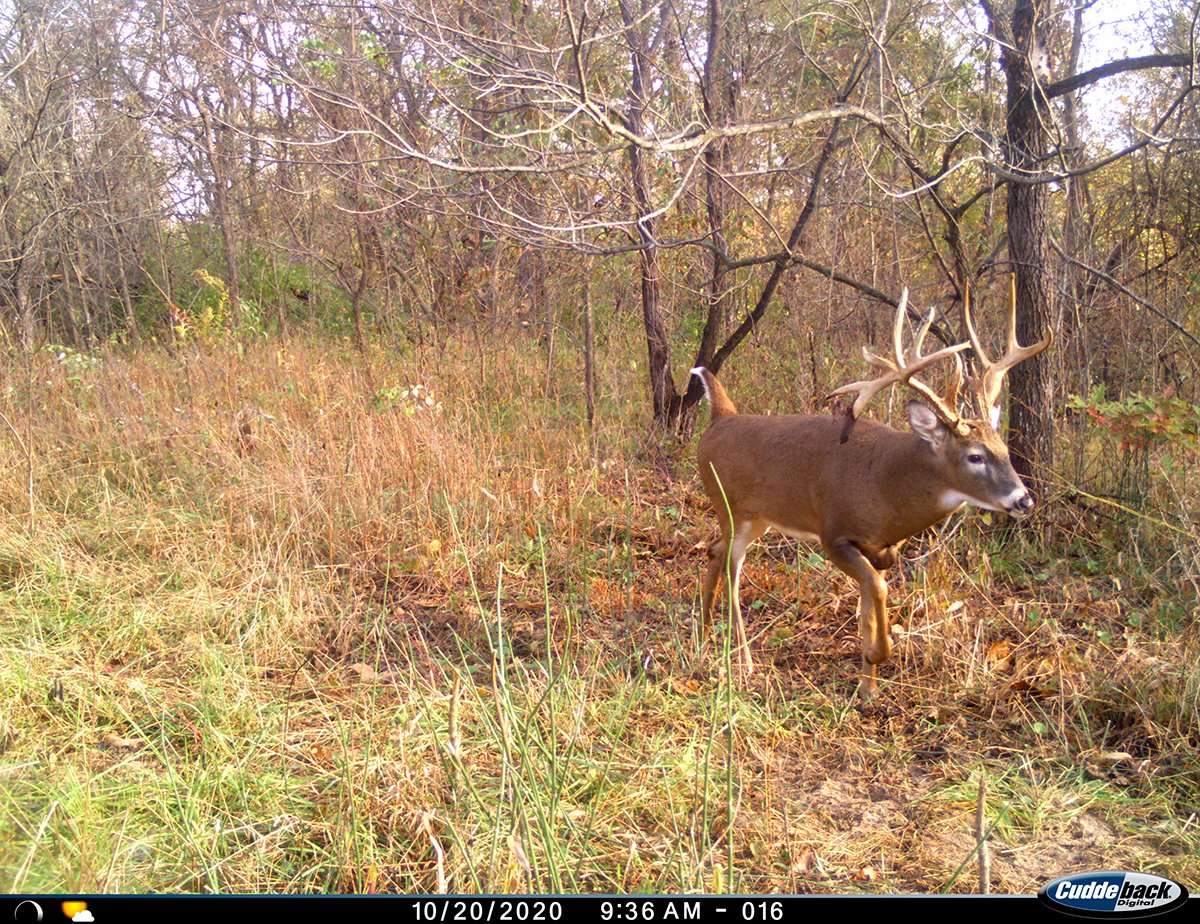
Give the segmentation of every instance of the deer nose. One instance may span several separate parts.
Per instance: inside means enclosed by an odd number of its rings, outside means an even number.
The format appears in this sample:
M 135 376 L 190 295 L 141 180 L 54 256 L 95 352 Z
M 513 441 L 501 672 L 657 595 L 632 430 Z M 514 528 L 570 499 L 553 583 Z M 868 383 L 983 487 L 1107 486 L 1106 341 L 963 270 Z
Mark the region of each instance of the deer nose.
M 1034 508 L 1035 502 L 1032 495 L 1027 490 L 1013 502 L 1013 509 L 1022 513 L 1028 513 Z

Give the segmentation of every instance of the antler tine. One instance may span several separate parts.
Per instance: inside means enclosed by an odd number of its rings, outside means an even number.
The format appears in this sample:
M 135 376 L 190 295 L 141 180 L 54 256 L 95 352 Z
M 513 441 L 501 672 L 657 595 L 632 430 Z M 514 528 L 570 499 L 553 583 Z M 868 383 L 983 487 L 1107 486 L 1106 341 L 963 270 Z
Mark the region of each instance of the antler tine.
M 935 315 L 933 309 L 930 309 L 919 328 L 916 336 L 914 340 L 913 351 L 913 357 L 916 358 L 920 357 L 923 344 L 926 336 L 931 328 Z
M 964 378 L 964 368 L 960 354 L 955 354 L 953 367 L 947 380 L 944 398 L 948 406 L 957 410 L 959 402 L 959 396 Z
M 954 356 L 969 345 L 965 342 L 943 348 L 926 356 L 920 355 L 920 349 L 933 320 L 932 309 L 921 324 L 911 352 L 907 356 L 903 346 L 903 321 L 907 305 L 908 291 L 904 289 L 898 304 L 893 326 L 893 345 L 894 361 L 875 354 L 864 347 L 863 355 L 868 364 L 883 371 L 883 375 L 875 379 L 858 381 L 841 387 L 830 393 L 828 397 L 854 393 L 856 397 L 851 409 L 852 417 L 857 418 L 874 395 L 893 384 L 904 382 L 927 400 L 947 425 L 961 432 L 966 427 L 959 417 L 956 409 L 949 406 L 929 387 L 913 377 L 916 373 L 944 358 Z
M 990 361 L 982 346 L 974 327 L 971 311 L 970 283 L 964 283 L 963 312 L 964 325 L 966 329 L 971 347 L 981 363 L 985 366 L 989 365 Z
M 926 357 L 921 356 L 921 350 L 925 339 L 932 325 L 935 314 L 932 307 L 924 318 L 914 339 L 912 350 L 907 358 L 897 348 L 897 362 L 899 367 L 905 371 L 904 379 L 911 388 L 916 391 L 930 403 L 935 411 L 948 426 L 960 431 L 965 429 L 955 406 L 947 402 L 930 387 L 914 377 L 915 373 L 936 361 L 947 356 L 953 356 L 957 362 L 957 352 L 966 348 L 968 344 L 964 343 L 942 349 Z M 897 328 L 900 326 L 901 311 L 897 311 Z
M 884 375 L 876 379 L 857 381 L 840 387 L 829 394 L 826 399 L 845 394 L 858 393 L 850 412 L 855 419 L 860 415 L 863 409 L 875 394 L 899 380 L 899 372 L 891 361 L 875 354 L 864 346 L 861 354 L 870 366 L 885 370 Z
M 1014 273 L 1010 278 L 1010 303 L 1007 324 L 1007 351 L 999 360 L 992 362 L 974 346 L 984 368 L 979 390 L 979 396 L 983 405 L 981 411 L 986 415 L 992 414 L 997 407 L 1007 372 L 1020 363 L 1035 356 L 1049 347 L 1053 341 L 1053 330 L 1048 328 L 1045 337 L 1040 341 L 1029 346 L 1021 347 L 1017 339 L 1016 326 L 1016 278 Z
M 907 306 L 908 296 L 908 290 L 906 286 L 902 291 L 893 322 L 893 350 L 896 368 L 904 368 L 903 324 Z
M 908 377 L 907 384 L 925 398 L 934 410 L 947 426 L 964 436 L 968 431 L 968 427 L 958 414 L 957 409 L 947 402 L 930 387 L 917 379 Z M 939 352 L 944 355 L 957 355 L 947 354 L 945 350 L 958 350 L 965 349 L 967 344 L 963 343 Z M 942 358 L 937 354 L 930 354 L 934 358 Z
M 886 376 L 879 379 L 858 381 L 841 387 L 826 396 L 830 398 L 844 394 L 858 393 L 851 409 L 851 416 L 857 419 L 866 405 L 877 393 L 894 382 L 893 378 Z
M 1010 273 L 1009 284 L 1009 310 L 1007 318 L 1007 327 L 1006 350 L 1010 352 L 1018 348 L 1017 334 L 1016 330 L 1017 322 L 1017 281 L 1015 273 Z

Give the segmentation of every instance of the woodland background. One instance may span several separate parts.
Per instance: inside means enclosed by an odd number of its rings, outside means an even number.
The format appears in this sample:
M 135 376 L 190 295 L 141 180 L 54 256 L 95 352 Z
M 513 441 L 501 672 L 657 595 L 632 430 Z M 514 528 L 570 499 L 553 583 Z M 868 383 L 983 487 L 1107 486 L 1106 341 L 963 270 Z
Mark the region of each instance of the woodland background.
M 0 887 L 15 890 L 970 890 L 975 784 L 987 779 L 995 889 L 1031 891 L 1060 871 L 1128 866 L 1194 882 L 1200 870 L 1200 681 L 1197 355 L 1200 136 L 1195 3 L 1031 0 L 931 3 L 884 0 L 561 0 L 557 2 L 2 2 L 0 25 Z M 731 678 L 725 639 L 697 636 L 697 579 L 714 521 L 695 479 L 691 445 L 703 412 L 687 368 L 710 365 L 745 411 L 825 412 L 824 394 L 861 373 L 860 345 L 883 343 L 902 287 L 945 342 L 960 340 L 963 293 L 996 343 L 1015 273 L 1021 342 L 1055 331 L 1055 347 L 1010 376 L 1009 443 L 1042 504 L 1022 528 L 966 511 L 908 549 L 893 588 L 899 650 L 876 711 L 852 703 L 856 650 L 853 588 L 810 549 L 777 539 L 751 552 L 744 589 L 760 673 Z

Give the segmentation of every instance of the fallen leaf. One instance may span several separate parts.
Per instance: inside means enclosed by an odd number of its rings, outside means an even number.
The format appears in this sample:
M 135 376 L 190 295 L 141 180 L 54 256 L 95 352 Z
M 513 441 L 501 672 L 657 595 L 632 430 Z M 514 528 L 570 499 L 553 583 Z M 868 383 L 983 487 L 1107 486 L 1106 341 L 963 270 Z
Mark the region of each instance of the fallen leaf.
M 1009 641 L 1001 639 L 989 645 L 986 652 L 986 659 L 989 669 L 996 673 L 1005 673 L 1012 669 L 1012 645 Z
M 531 865 L 524 850 L 522 840 L 518 834 L 514 833 L 509 836 L 509 845 L 512 853 L 526 876 L 530 876 L 532 873 Z
M 809 873 L 813 870 L 815 856 L 813 851 L 809 846 L 801 849 L 797 857 L 790 866 L 791 873 L 795 875 L 804 875 Z
M 141 742 L 136 739 L 124 738 L 113 733 L 110 733 L 103 736 L 101 743 L 102 747 L 118 750 L 128 750 L 135 749 L 141 746 Z
M 356 663 L 350 665 L 348 669 L 351 673 L 355 675 L 360 682 L 372 682 L 378 679 L 378 673 L 371 665 L 364 663 Z

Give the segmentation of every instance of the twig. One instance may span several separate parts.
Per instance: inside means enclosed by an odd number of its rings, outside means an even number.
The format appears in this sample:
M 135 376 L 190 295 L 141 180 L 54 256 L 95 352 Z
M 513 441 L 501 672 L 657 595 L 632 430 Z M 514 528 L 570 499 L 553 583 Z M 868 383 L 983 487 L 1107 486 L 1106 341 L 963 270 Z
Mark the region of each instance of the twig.
M 1200 339 L 1189 331 L 1181 324 L 1154 305 L 1131 290 L 1109 274 L 1097 268 L 1091 266 L 1067 254 L 1055 240 L 1051 239 L 1051 247 L 1066 261 L 1094 275 L 1162 320 L 1197 346 L 1200 346 Z
M 985 821 L 986 785 L 986 775 L 980 772 L 975 821 L 975 835 L 977 843 L 979 875 L 979 888 L 980 894 L 987 895 L 990 891 L 990 858 L 988 840 L 990 832 L 986 830 Z

